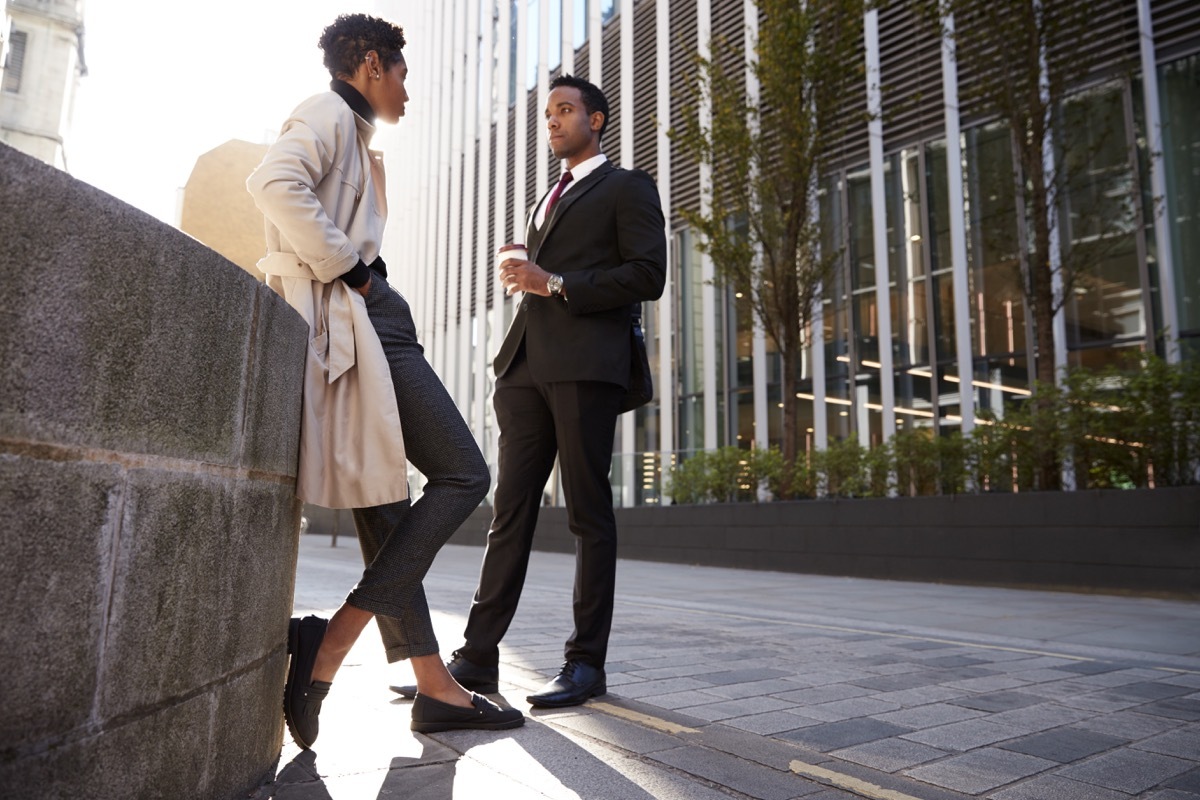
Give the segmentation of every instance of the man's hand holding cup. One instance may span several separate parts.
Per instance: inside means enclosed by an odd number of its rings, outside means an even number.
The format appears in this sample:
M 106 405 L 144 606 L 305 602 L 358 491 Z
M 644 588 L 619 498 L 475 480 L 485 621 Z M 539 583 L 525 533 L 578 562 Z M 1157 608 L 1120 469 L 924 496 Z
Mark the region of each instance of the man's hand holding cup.
M 528 260 L 528 252 L 524 244 L 510 244 L 500 247 L 496 255 L 496 264 L 498 279 L 507 296 L 511 296 L 518 292 L 522 291 L 544 296 L 551 295 L 546 285 L 550 275 L 536 264 Z

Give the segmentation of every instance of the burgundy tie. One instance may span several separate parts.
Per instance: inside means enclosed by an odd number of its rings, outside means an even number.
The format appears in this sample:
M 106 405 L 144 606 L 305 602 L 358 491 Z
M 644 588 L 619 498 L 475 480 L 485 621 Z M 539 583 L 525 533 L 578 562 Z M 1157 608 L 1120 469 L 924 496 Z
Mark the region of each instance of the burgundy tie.
M 548 218 L 552 211 L 555 204 L 566 187 L 573 179 L 571 172 L 567 170 L 562 175 L 558 183 L 548 199 L 545 216 Z

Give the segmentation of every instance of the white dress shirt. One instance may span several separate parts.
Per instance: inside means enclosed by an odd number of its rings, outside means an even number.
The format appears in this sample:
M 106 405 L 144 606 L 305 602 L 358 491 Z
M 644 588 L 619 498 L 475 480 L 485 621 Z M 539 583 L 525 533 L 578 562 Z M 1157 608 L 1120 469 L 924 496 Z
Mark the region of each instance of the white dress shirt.
M 559 195 L 558 202 L 568 193 L 584 178 L 598 167 L 607 161 L 606 155 L 601 153 L 582 162 L 571 169 L 572 179 Z M 546 204 L 549 194 L 547 194 L 540 203 L 535 215 L 534 222 L 535 227 L 539 229 L 544 225 L 546 216 Z M 564 171 L 567 169 L 564 163 Z

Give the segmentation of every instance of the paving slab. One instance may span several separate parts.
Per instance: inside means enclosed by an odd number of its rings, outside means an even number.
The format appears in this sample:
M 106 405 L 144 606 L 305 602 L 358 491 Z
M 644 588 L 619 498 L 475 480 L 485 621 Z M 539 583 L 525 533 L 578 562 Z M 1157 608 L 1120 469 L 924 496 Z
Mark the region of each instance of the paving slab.
M 571 627 L 572 556 L 534 552 L 523 600 L 501 651 L 501 696 L 529 715 L 525 727 L 505 732 L 458 732 L 422 737 L 407 731 L 409 704 L 388 693 L 387 684 L 412 681 L 407 664 L 387 665 L 372 625 L 353 650 L 328 699 L 315 761 L 305 772 L 300 751 L 287 741 L 271 797 L 331 800 L 400 796 L 441 800 L 482 796 L 596 800 L 714 800 L 731 796 L 834 799 L 873 797 L 871 786 L 921 800 L 985 797 L 1000 800 L 1108 800 L 1138 796 L 1177 800 L 1194 793 L 1200 762 L 1196 744 L 1200 708 L 1200 603 L 851 579 L 620 561 L 607 696 L 574 709 L 531 711 L 522 699 L 557 670 Z M 306 536 L 301 543 L 295 612 L 330 614 L 362 571 L 357 545 L 346 538 L 334 549 L 326 537 Z M 448 546 L 439 555 L 424 584 L 443 652 L 456 649 L 475 586 L 482 548 Z

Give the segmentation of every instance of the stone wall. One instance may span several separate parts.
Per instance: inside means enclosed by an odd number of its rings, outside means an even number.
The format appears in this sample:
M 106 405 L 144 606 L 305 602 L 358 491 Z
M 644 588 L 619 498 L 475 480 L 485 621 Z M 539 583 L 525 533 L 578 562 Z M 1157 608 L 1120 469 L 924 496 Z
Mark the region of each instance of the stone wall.
M 281 706 L 300 507 L 293 497 L 306 329 L 302 320 L 273 293 L 202 244 L 93 188 L 0 144 L 0 478 L 0 676 L 0 796 L 28 798 L 241 797 L 272 775 L 282 741 Z

